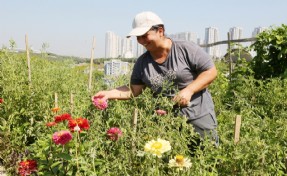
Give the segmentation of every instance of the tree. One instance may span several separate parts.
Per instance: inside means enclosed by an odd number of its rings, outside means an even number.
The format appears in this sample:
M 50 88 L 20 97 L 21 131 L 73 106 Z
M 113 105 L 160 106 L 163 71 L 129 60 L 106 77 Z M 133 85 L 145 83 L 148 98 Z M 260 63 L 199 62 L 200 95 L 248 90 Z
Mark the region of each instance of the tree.
M 285 77 L 287 70 L 287 25 L 282 24 L 282 26 L 278 27 L 274 27 L 264 31 L 257 36 L 257 40 L 254 44 L 250 45 L 257 54 L 252 61 L 252 68 L 254 72 L 255 79 L 265 79 L 273 77 Z
M 49 46 L 49 44 L 45 42 L 42 44 L 42 47 L 41 52 L 42 56 L 45 56 L 47 53 L 47 49 Z
M 15 41 L 11 38 L 9 41 L 11 51 L 12 49 L 12 52 L 15 48 L 17 46 Z

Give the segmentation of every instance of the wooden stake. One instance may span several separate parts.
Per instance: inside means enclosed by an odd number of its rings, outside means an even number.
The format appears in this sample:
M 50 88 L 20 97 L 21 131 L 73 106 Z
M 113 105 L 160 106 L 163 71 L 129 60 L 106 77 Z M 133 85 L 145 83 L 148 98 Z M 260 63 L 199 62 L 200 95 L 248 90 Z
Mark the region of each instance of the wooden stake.
M 55 99 L 55 103 L 54 101 L 55 105 L 55 108 L 58 108 L 58 96 L 56 92 L 54 97 Z
M 71 93 L 70 98 L 70 112 L 71 116 L 73 112 L 74 101 L 74 99 L 73 101 L 74 97 L 73 93 Z
M 241 118 L 241 116 L 239 115 L 237 115 L 235 121 L 235 128 L 234 139 L 234 143 L 237 144 L 239 142 L 240 134 Z
M 133 133 L 132 137 L 133 135 L 132 142 L 132 151 L 135 152 L 136 151 L 135 144 L 136 129 L 137 125 L 138 111 L 138 109 L 135 109 L 134 112 L 132 122 Z
M 229 31 L 227 34 L 228 38 L 228 47 L 229 61 L 229 76 L 231 82 L 232 67 L 232 63 L 231 50 L 231 48 L 230 35 Z
M 28 36 L 26 33 L 25 37 L 26 49 L 27 59 L 28 73 L 28 77 L 29 87 L 31 87 L 31 69 L 30 62 L 29 47 L 28 40 Z
M 133 132 L 136 133 L 137 124 L 138 110 L 139 109 L 135 109 L 134 111 L 132 124 Z
M 91 52 L 90 67 L 89 79 L 89 83 L 88 88 L 90 92 L 92 85 L 92 78 L 93 64 L 94 55 L 95 41 L 95 37 L 93 37 L 93 40 Z

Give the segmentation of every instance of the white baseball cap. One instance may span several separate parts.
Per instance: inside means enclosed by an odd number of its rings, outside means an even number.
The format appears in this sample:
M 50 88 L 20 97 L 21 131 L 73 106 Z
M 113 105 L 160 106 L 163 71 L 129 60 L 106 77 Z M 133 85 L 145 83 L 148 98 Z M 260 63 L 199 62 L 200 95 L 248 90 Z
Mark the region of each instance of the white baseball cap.
M 133 21 L 132 28 L 133 28 L 131 32 L 129 33 L 127 37 L 134 36 L 139 36 L 143 35 L 150 30 L 152 26 L 162 24 L 164 24 L 162 20 L 154 13 L 149 11 L 144 11 L 146 12 L 142 12 L 136 15 Z

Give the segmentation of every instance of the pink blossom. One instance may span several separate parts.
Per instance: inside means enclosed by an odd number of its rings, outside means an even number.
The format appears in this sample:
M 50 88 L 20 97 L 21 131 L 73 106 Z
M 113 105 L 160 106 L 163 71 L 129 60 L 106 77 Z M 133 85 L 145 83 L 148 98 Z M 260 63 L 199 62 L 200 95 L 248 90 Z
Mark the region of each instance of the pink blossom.
M 168 113 L 164 110 L 159 109 L 157 110 L 156 111 L 157 115 L 163 116 L 167 114 Z
M 93 97 L 93 103 L 96 108 L 100 110 L 103 110 L 107 108 L 108 107 L 108 103 L 107 100 L 104 99 L 99 97 Z
M 56 132 L 54 133 L 52 138 L 55 144 L 60 145 L 58 144 L 64 145 L 69 142 L 72 138 L 72 135 L 70 131 L 66 131 L 64 130 L 62 131 Z
M 114 127 L 110 128 L 107 132 L 107 135 L 109 139 L 113 141 L 117 141 L 123 134 L 121 130 L 120 129 L 116 127 Z

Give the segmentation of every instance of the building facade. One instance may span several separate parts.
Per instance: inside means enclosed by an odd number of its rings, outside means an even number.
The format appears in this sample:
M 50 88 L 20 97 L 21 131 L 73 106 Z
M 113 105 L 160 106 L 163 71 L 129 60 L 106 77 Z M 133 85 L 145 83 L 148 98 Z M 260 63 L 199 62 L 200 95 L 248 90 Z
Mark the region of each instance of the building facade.
M 119 75 L 128 74 L 129 70 L 128 62 L 121 62 L 123 61 L 112 59 L 114 60 L 109 61 L 105 61 L 104 64 L 104 69 L 105 75 L 112 75 L 117 76 Z
M 181 33 L 177 33 L 168 35 L 168 37 L 169 37 L 174 40 L 180 40 L 187 41 L 191 41 L 195 43 L 197 43 L 197 37 L 196 33 L 190 32 L 179 32 Z
M 114 33 L 110 31 L 108 31 L 107 33 L 106 31 L 105 44 L 105 58 L 133 58 L 134 56 L 134 47 L 132 39 L 128 38 L 122 38 Z
M 214 43 L 219 41 L 219 33 L 218 28 L 213 27 L 209 27 L 205 29 L 205 44 L 209 44 Z M 211 57 L 215 58 L 219 58 L 221 56 L 220 51 L 219 45 L 215 45 L 217 46 L 207 47 L 206 46 L 205 50 Z
M 119 51 L 120 46 L 119 45 L 120 37 L 118 36 L 114 33 L 110 31 L 108 31 L 107 33 L 106 31 L 105 42 L 105 58 L 116 58 L 118 57 L 120 53 L 119 54 L 120 49 Z

